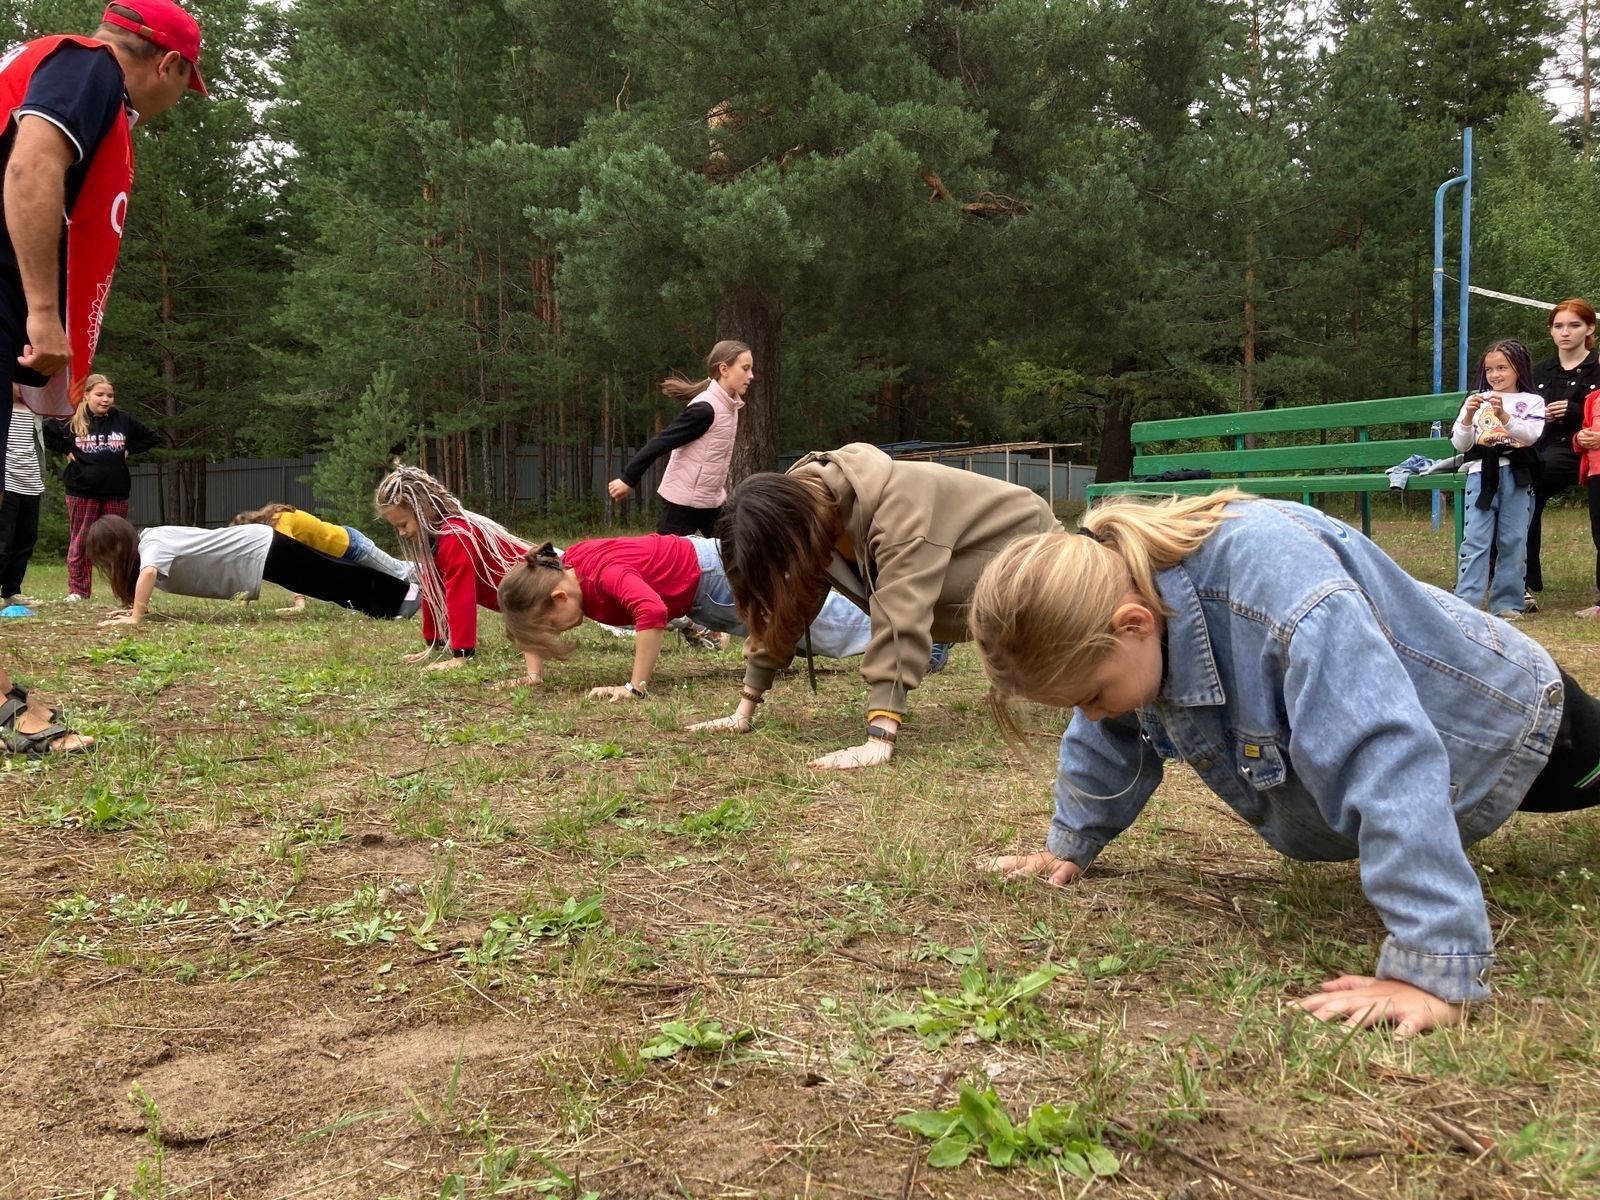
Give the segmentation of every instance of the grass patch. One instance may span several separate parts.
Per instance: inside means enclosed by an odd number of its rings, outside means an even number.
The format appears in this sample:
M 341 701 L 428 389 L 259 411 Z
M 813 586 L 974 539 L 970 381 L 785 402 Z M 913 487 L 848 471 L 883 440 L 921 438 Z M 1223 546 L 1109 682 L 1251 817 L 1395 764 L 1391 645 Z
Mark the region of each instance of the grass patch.
M 1500 945 L 1496 998 L 1466 1028 L 1405 1043 L 1311 1023 L 1286 1003 L 1334 972 L 1370 970 L 1382 933 L 1350 864 L 1287 864 L 1176 767 L 1139 820 L 1073 889 L 994 883 L 974 868 L 979 855 L 1034 846 L 1045 832 L 1060 714 L 1028 710 L 1037 737 L 1009 748 L 986 716 L 986 684 L 970 646 L 918 691 L 893 765 L 867 774 L 819 775 L 806 761 L 857 739 L 866 692 L 853 663 L 820 663 L 815 696 L 798 673 L 782 678 L 748 737 L 689 735 L 683 723 L 732 710 L 740 661 L 667 643 L 649 700 L 622 707 L 585 701 L 587 688 L 625 678 L 634 644 L 591 629 L 539 689 L 490 690 L 521 667 L 488 613 L 473 668 L 432 676 L 401 662 L 417 630 L 316 606 L 293 618 L 256 606 L 160 599 L 161 619 L 124 638 L 95 624 L 109 601 L 63 605 L 64 572 L 43 565 L 27 584 L 46 601 L 7 647 L 9 668 L 103 738 L 94 755 L 0 770 L 0 1014 L 10 1081 L 0 1153 L 17 1194 L 198 1194 L 669 1196 L 1221 1196 L 1233 1188 L 1210 1168 L 1276 1194 L 1428 1199 L 1591 1195 L 1600 1177 L 1600 933 L 1600 815 L 1518 817 L 1474 852 Z M 1551 513 L 1544 612 L 1524 623 L 1582 683 L 1600 690 L 1600 642 L 1571 612 L 1587 603 L 1593 563 L 1583 512 Z M 1379 540 L 1422 579 L 1450 582 L 1450 538 L 1380 506 Z M 1434 1118 L 1495 1149 L 1470 1158 Z M 1092 1155 L 1114 1129 L 1117 1167 Z

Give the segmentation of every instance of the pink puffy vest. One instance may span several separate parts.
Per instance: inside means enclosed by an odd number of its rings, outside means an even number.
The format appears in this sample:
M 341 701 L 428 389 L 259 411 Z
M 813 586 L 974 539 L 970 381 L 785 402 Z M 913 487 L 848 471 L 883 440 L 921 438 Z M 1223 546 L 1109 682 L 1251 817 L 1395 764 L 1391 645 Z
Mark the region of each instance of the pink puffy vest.
M 744 406 L 744 400 L 731 397 L 714 380 L 702 393 L 690 400 L 689 404 L 708 403 L 715 413 L 711 425 L 701 437 L 673 451 L 658 490 L 661 497 L 673 503 L 693 508 L 708 509 L 720 507 L 726 500 L 726 485 L 738 424 L 738 410 Z

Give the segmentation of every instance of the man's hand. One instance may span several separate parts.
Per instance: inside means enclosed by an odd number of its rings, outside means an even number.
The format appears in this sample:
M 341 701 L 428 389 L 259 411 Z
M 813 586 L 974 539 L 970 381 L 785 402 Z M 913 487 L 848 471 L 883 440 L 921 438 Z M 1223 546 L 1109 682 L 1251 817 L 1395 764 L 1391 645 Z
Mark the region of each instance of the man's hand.
M 1048 851 L 1039 851 L 1030 854 L 1001 856 L 988 859 L 980 864 L 984 870 L 1011 879 L 1038 877 L 1053 886 L 1061 886 L 1075 882 L 1082 876 L 1082 870 L 1075 862 L 1059 858 Z
M 58 316 L 52 312 L 30 312 L 26 321 L 27 342 L 17 360 L 20 365 L 46 376 L 53 376 L 67 367 L 71 359 L 71 349 L 66 332 Z
M 1326 1021 L 1341 1020 L 1345 1028 L 1370 1028 L 1380 1023 L 1394 1024 L 1396 1038 L 1408 1038 L 1434 1029 L 1458 1025 L 1464 1021 L 1465 1005 L 1445 1001 L 1415 986 L 1395 980 L 1380 980 L 1371 977 L 1344 975 L 1321 984 L 1321 991 L 1299 1001 L 1300 1006 L 1318 1019 Z

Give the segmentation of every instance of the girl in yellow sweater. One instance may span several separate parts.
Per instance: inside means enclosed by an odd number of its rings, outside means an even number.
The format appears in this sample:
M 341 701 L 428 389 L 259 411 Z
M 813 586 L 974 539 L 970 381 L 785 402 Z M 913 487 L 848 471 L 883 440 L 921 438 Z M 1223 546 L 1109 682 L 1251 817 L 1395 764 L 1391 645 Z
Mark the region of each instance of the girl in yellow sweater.
M 415 569 L 378 548 L 364 533 L 354 527 L 328 522 L 286 503 L 272 503 L 258 509 L 240 513 L 230 521 L 230 525 L 263 524 L 327 556 L 367 567 L 409 582 L 415 581 Z M 296 595 L 295 610 L 305 608 L 304 597 Z

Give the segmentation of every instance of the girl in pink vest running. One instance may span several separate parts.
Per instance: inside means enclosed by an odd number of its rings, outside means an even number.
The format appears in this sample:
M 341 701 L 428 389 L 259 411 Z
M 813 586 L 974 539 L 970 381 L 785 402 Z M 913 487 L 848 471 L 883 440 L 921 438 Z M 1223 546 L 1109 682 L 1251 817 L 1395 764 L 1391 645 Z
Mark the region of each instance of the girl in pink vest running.
M 661 391 L 670 398 L 687 401 L 682 413 L 639 451 L 607 489 L 613 500 L 621 501 L 631 494 L 656 459 L 670 451 L 670 460 L 657 491 L 663 503 L 656 532 L 666 534 L 712 536 L 713 527 L 726 498 L 726 485 L 743 398 L 754 377 L 753 356 L 748 346 L 736 340 L 719 341 L 707 356 L 707 378 L 697 383 L 671 377 L 663 382 Z

